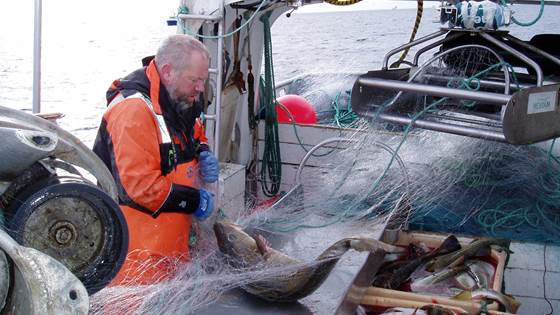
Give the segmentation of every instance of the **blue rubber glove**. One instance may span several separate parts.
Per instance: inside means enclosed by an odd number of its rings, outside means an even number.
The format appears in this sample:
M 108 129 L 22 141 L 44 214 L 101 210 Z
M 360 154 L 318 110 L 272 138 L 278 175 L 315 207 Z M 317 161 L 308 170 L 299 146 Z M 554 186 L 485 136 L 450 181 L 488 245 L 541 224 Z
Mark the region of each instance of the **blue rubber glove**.
M 193 216 L 200 221 L 202 221 L 206 219 L 212 214 L 214 205 L 213 199 L 213 195 L 205 189 L 201 188 L 199 191 L 199 205 L 197 209 L 193 212 Z
M 218 161 L 213 154 L 209 151 L 204 151 L 200 153 L 198 161 L 199 163 L 199 171 L 200 175 L 204 181 L 208 183 L 212 183 L 218 180 L 219 172 L 219 166 Z

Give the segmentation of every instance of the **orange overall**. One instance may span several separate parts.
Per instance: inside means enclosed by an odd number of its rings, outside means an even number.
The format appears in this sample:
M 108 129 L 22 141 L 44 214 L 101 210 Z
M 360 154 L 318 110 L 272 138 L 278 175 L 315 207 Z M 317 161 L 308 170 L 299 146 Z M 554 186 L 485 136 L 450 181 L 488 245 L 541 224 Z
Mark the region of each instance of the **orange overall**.
M 111 170 L 119 189 L 119 202 L 128 225 L 129 235 L 129 249 L 125 263 L 110 285 L 123 284 L 151 284 L 168 278 L 173 275 L 176 266 L 189 260 L 189 237 L 191 226 L 191 214 L 198 205 L 198 171 L 197 162 L 194 156 L 194 146 L 186 148 L 179 142 L 176 134 L 170 134 L 162 113 L 162 106 L 170 106 L 168 98 L 162 99 L 160 80 L 153 60 L 149 66 L 132 74 L 128 82 L 138 80 L 140 92 L 118 92 L 108 99 L 109 107 L 104 115 L 94 147 L 94 150 Z M 190 138 L 198 145 L 202 144 L 207 146 L 202 123 L 198 115 L 191 120 Z M 185 152 L 179 160 L 173 152 Z M 113 88 L 121 82 L 115 81 Z
M 189 260 L 189 248 L 188 244 L 191 226 L 191 215 L 183 213 L 162 213 L 155 219 L 149 214 L 127 206 L 120 205 L 127 222 L 129 231 L 129 249 L 127 257 L 120 271 L 110 284 L 148 284 L 155 283 L 173 276 L 176 266 Z M 192 186 L 194 185 L 193 176 L 189 177 L 196 165 L 195 161 L 179 165 L 168 177 L 175 183 Z

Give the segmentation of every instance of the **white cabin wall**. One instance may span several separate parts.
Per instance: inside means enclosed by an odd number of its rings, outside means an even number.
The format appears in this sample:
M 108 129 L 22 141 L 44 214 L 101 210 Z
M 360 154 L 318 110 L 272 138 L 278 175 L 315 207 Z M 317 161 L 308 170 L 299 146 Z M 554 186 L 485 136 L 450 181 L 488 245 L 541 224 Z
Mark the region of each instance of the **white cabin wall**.
M 296 136 L 294 129 L 294 125 L 290 123 L 279 123 L 278 127 L 280 143 L 280 150 L 282 165 L 282 178 L 280 190 L 286 192 L 294 185 L 297 170 L 300 163 L 307 153 L 300 144 L 300 141 L 305 147 L 308 150 L 324 140 L 331 138 L 352 138 L 358 132 L 354 129 L 341 129 L 334 127 L 319 125 L 295 125 L 300 140 Z M 330 158 L 331 154 L 335 154 L 342 149 L 346 148 L 346 144 L 342 144 L 337 147 L 336 143 L 325 145 L 325 148 L 335 148 L 334 152 L 322 158 L 310 158 L 302 172 L 302 181 L 303 185 L 313 180 L 314 177 L 324 170 L 325 160 Z M 258 149 L 258 160 L 257 171 L 260 175 L 264 145 L 264 124 L 259 124 Z M 265 196 L 260 187 L 261 182 L 259 177 L 257 195 L 258 201 L 270 198 Z M 317 151 L 318 154 L 325 151 Z

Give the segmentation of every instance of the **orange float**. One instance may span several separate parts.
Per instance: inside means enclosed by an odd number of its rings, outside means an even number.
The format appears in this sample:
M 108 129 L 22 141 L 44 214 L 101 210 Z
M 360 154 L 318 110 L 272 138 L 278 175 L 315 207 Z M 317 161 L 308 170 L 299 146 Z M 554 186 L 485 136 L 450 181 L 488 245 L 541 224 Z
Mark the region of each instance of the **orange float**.
M 278 98 L 277 97 L 277 101 L 282 104 L 285 108 L 279 105 L 276 106 L 278 122 L 291 123 L 292 119 L 290 117 L 290 113 L 293 118 L 294 122 L 302 124 L 317 124 L 317 116 L 315 111 L 313 107 L 304 97 L 297 95 L 285 95 Z

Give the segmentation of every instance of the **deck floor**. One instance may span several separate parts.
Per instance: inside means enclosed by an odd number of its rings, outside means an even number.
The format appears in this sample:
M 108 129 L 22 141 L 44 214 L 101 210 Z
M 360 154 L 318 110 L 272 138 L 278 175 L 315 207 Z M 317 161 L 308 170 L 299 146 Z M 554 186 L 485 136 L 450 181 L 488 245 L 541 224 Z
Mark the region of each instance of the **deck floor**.
M 516 297 L 522 304 L 517 314 L 526 315 L 555 314 L 560 315 L 560 246 L 512 242 L 510 248 L 513 252 L 511 255 L 504 274 L 505 282 L 505 292 Z M 551 305 L 546 301 L 545 297 L 547 298 Z

